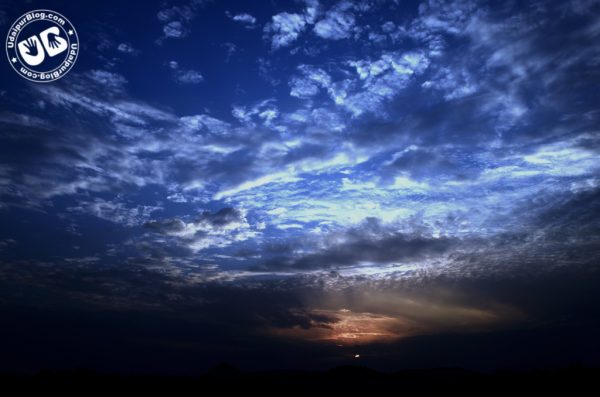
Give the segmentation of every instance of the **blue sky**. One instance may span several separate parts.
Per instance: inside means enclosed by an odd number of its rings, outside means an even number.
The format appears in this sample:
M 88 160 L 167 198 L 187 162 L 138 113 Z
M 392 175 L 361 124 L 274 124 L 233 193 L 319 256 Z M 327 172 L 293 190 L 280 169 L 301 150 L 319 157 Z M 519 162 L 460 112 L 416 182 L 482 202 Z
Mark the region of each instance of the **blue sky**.
M 46 84 L 28 83 L 3 63 L 0 94 L 0 273 L 6 293 L 4 307 L 51 308 L 55 310 L 129 310 L 156 319 L 168 312 L 183 320 L 249 335 L 248 344 L 261 340 L 325 346 L 327 357 L 346 357 L 350 350 L 425 335 L 522 329 L 558 321 L 574 306 L 597 301 L 598 297 L 576 283 L 597 278 L 599 226 L 598 84 L 600 24 L 598 1 L 503 2 L 455 1 L 303 1 L 245 2 L 200 0 L 147 2 L 125 6 L 122 2 L 1 2 L 0 25 L 6 31 L 14 19 L 30 9 L 49 8 L 64 14 L 77 29 L 82 49 L 74 69 L 60 81 Z M 557 297 L 558 280 L 570 280 L 560 301 Z M 548 299 L 545 303 L 531 297 L 539 293 Z M 572 321 L 594 317 L 588 311 Z

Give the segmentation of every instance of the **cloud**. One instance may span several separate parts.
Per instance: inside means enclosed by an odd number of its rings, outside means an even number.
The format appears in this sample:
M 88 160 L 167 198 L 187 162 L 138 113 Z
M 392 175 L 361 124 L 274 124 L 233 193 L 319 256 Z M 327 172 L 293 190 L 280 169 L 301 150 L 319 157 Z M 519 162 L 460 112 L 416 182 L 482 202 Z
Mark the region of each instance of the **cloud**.
M 184 84 L 198 84 L 204 81 L 203 75 L 198 71 L 190 69 L 182 69 L 177 61 L 170 61 L 166 64 L 173 70 L 173 78 L 177 83 Z
M 414 78 L 424 73 L 431 61 L 422 53 L 418 52 L 401 53 L 397 52 L 384 52 L 377 60 L 365 59 L 347 61 L 345 65 L 338 65 L 339 70 L 344 72 L 344 76 L 349 76 L 348 66 L 354 69 L 355 75 L 338 81 L 334 80 L 329 73 L 318 67 L 307 65 L 301 65 L 297 68 L 299 75 L 292 78 L 289 84 L 291 88 L 290 95 L 299 98 L 307 99 L 317 96 L 321 90 L 326 91 L 334 104 L 346 110 L 356 117 L 369 113 L 382 114 L 385 105 L 409 85 Z
M 334 86 L 330 91 L 330 95 L 337 105 L 342 106 L 355 116 L 360 116 L 368 112 L 376 112 L 381 111 L 383 106 L 409 84 L 414 77 L 419 75 L 427 69 L 430 63 L 429 59 L 422 53 L 416 52 L 402 53 L 394 52 L 392 53 L 385 53 L 377 60 L 363 60 L 349 61 L 348 64 L 353 67 L 362 83 L 362 87 L 356 87 L 357 81 L 353 82 L 342 89 Z
M 325 18 L 320 20 L 315 24 L 313 29 L 316 35 L 322 38 L 332 40 L 337 40 L 349 38 L 352 35 L 355 24 L 355 18 L 353 14 L 349 12 L 336 9 L 332 9 L 325 14 Z
M 477 84 L 472 76 L 465 69 L 459 70 L 453 70 L 449 68 L 443 68 L 434 75 L 431 80 L 425 81 L 422 85 L 422 87 L 438 90 L 443 92 L 443 96 L 445 100 L 450 100 L 459 99 L 477 92 L 478 88 Z
M 478 161 L 477 154 L 472 148 L 449 147 L 447 148 L 433 148 L 419 147 L 412 145 L 401 151 L 393 154 L 391 159 L 383 166 L 381 172 L 382 178 L 388 178 L 390 173 L 394 175 L 402 171 L 406 171 L 414 178 L 418 180 L 434 180 L 438 182 L 444 180 L 470 180 L 477 177 L 486 166 L 483 160 Z
M 38 128 L 43 129 L 51 129 L 52 127 L 48 122 L 41 118 L 36 116 L 25 114 L 9 112 L 0 112 L 0 123 L 17 126 Z
M 162 22 L 166 22 L 177 19 L 181 19 L 187 21 L 193 20 L 196 15 L 194 8 L 196 3 L 182 6 L 175 6 L 168 8 L 163 9 L 158 12 L 157 16 L 158 20 Z
M 232 114 L 237 120 L 250 127 L 256 127 L 257 125 L 270 126 L 274 119 L 278 118 L 280 114 L 279 110 L 274 100 L 268 99 L 259 102 L 251 106 L 234 106 L 232 110 Z
M 285 12 L 274 15 L 271 22 L 266 25 L 264 30 L 266 38 L 270 39 L 272 49 L 276 50 L 280 48 L 289 46 L 296 41 L 301 34 L 308 29 L 309 26 L 313 25 L 313 31 L 317 37 L 330 40 L 337 40 L 349 38 L 353 34 L 359 30 L 356 24 L 355 17 L 351 10 L 355 9 L 361 11 L 361 7 L 345 1 L 339 2 L 324 14 L 322 12 L 322 8 L 318 1 L 306 1 L 306 6 L 302 13 L 291 13 Z
M 256 269 L 260 270 L 273 269 L 286 270 L 306 270 L 341 268 L 367 264 L 375 266 L 382 264 L 393 262 L 419 261 L 431 255 L 438 256 L 447 252 L 458 244 L 455 240 L 443 237 L 435 238 L 430 236 L 415 234 L 407 234 L 395 231 L 392 226 L 384 226 L 378 218 L 369 218 L 355 228 L 350 228 L 341 234 L 334 233 L 330 236 L 324 238 L 326 247 L 319 247 L 314 252 L 298 255 L 291 253 L 286 257 L 279 256 L 267 261 Z M 299 248 L 299 252 L 307 252 L 307 247 Z
M 9 249 L 17 243 L 16 240 L 12 239 L 8 238 L 10 239 L 0 240 L 0 253 Z
M 128 43 L 120 43 L 117 47 L 118 51 L 126 54 L 135 55 L 139 55 L 140 51 L 134 47 L 133 46 L 132 44 Z
M 181 38 L 187 36 L 189 32 L 183 25 L 180 21 L 171 21 L 166 24 L 163 28 L 163 32 L 166 38 Z
M 301 77 L 294 78 L 290 83 L 291 88 L 290 95 L 299 98 L 308 98 L 317 95 L 319 92 L 320 88 L 327 89 L 331 87 L 331 77 L 322 69 L 308 65 L 300 65 L 297 70 L 301 73 Z
M 218 119 L 211 117 L 207 115 L 194 115 L 192 116 L 184 116 L 179 119 L 180 123 L 184 128 L 185 130 L 194 132 L 205 131 L 211 134 L 218 135 L 226 135 L 229 130 L 231 129 L 231 125 Z
M 67 208 L 68 211 L 72 212 L 92 215 L 118 224 L 131 227 L 140 225 L 147 221 L 154 212 L 164 209 L 159 206 L 136 205 L 132 206 L 116 201 L 109 201 L 97 198 L 95 200 L 86 202 L 80 202 L 77 206 Z
M 274 50 L 291 45 L 306 28 L 306 20 L 304 15 L 284 12 L 272 16 L 272 21 L 267 24 L 264 29 L 265 34 L 271 39 L 271 46 Z
M 314 343 L 328 343 L 338 345 L 358 346 L 380 343 L 389 348 L 393 343 L 418 335 L 487 331 L 509 325 L 524 324 L 527 317 L 515 307 L 492 300 L 483 303 L 459 288 L 449 286 L 442 283 L 437 284 L 431 280 L 416 287 L 407 284 L 403 285 L 387 286 L 383 284 L 366 284 L 350 286 L 341 291 L 334 290 L 320 295 L 319 299 L 309 300 L 315 307 L 304 310 L 311 315 L 309 325 L 302 327 L 281 327 L 271 329 L 276 336 L 310 341 Z
M 197 252 L 212 247 L 224 247 L 236 242 L 245 240 L 249 238 L 256 237 L 259 233 L 257 229 L 251 227 L 246 218 L 245 212 L 234 208 L 226 207 L 214 213 L 205 211 L 188 222 L 178 218 L 148 221 L 144 225 L 145 228 L 157 233 L 178 238 L 183 244 L 193 251 Z
M 80 107 L 100 116 L 109 115 L 113 122 L 122 122 L 137 125 L 144 125 L 151 121 L 166 121 L 173 120 L 173 116 L 167 112 L 138 102 L 125 100 L 119 101 L 111 100 L 123 95 L 123 86 L 126 82 L 125 78 L 115 73 L 99 70 L 86 75 L 81 75 L 71 79 L 70 85 L 38 87 L 34 90 L 52 105 L 67 108 Z
M 159 39 L 159 43 L 166 38 L 184 38 L 190 33 L 190 24 L 196 17 L 199 10 L 206 2 L 203 0 L 191 0 L 188 4 L 169 7 L 161 10 L 157 13 L 157 18 L 163 25 L 163 32 L 164 36 Z
M 125 78 L 118 74 L 101 70 L 93 70 L 84 75 L 73 74 L 67 84 L 34 87 L 32 92 L 43 105 L 43 120 L 52 125 L 54 135 L 45 137 L 39 136 L 35 144 L 43 154 L 37 160 L 45 163 L 43 167 L 22 167 L 33 160 L 28 154 L 19 150 L 20 156 L 4 157 L 13 190 L 7 191 L 10 196 L 35 207 L 45 200 L 62 195 L 68 195 L 83 191 L 93 192 L 106 191 L 119 186 L 146 185 L 152 178 L 156 183 L 161 181 L 160 164 L 143 160 L 138 154 L 151 147 L 154 141 L 149 131 L 150 125 L 177 122 L 177 117 L 165 111 L 127 98 L 124 91 L 126 83 Z M 68 119 L 74 115 L 95 119 L 96 123 L 88 128 L 75 130 L 61 127 L 72 123 Z M 3 139 L 3 147 L 18 147 L 19 143 L 31 139 L 23 134 L 17 136 L 5 135 Z M 27 135 L 48 127 L 46 123 L 33 125 L 30 118 Z M 103 163 L 108 156 L 112 158 L 110 164 Z M 136 138 L 145 134 L 145 139 L 139 142 Z M 22 128 L 15 124 L 11 129 Z
M 571 194 L 566 194 L 547 201 L 536 217 L 534 227 L 538 227 L 537 234 L 557 243 L 564 242 L 568 235 L 572 243 L 576 241 L 589 249 L 592 248 L 589 253 L 590 257 L 594 255 L 592 246 L 600 236 L 600 216 L 598 210 L 600 206 L 600 191 L 598 181 L 593 179 L 584 190 L 576 190 Z
M 247 13 L 245 13 L 241 14 L 231 15 L 230 17 L 233 21 L 238 22 L 242 24 L 246 27 L 249 28 L 253 28 L 257 21 L 255 17 Z
M 225 43 L 223 43 L 223 48 L 225 48 L 226 52 L 226 62 L 229 62 L 234 54 L 238 51 L 238 47 L 233 43 L 227 42 Z
M 193 70 L 180 70 L 175 73 L 175 80 L 180 83 L 185 84 L 198 84 L 202 82 L 204 78 L 200 72 Z
M 206 211 L 201 214 L 200 219 L 209 223 L 213 226 L 218 227 L 222 227 L 229 224 L 233 222 L 239 222 L 243 217 L 243 213 L 233 208 L 229 207 L 227 208 L 223 208 L 215 213 L 213 213 Z
M 99 84 L 107 86 L 110 90 L 119 91 L 127 84 L 127 80 L 122 75 L 115 73 L 110 72 L 103 70 L 92 70 L 88 75 L 90 79 Z

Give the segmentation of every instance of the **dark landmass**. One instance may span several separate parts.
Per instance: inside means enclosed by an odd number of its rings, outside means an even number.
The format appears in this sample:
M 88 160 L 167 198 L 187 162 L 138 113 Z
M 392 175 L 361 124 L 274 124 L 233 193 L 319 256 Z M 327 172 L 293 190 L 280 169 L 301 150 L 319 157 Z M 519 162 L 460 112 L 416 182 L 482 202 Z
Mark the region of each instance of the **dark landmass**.
M 588 394 L 595 386 L 600 378 L 600 369 L 575 366 L 552 370 L 519 371 L 501 370 L 489 373 L 452 368 L 409 370 L 390 373 L 380 372 L 363 367 L 353 366 L 340 367 L 324 372 L 294 371 L 244 372 L 228 365 L 221 365 L 198 376 L 165 376 L 104 374 L 87 370 L 80 370 L 60 372 L 44 372 L 33 375 L 0 375 L 0 389 L 5 390 L 19 390 L 19 396 L 33 391 L 45 395 L 50 392 L 57 392 L 61 395 L 103 395 L 126 392 L 168 395 L 215 395 L 212 391 L 250 393 L 271 393 L 311 395 L 326 393 L 364 394 L 377 395 L 384 390 L 386 395 L 404 395 L 415 393 L 430 395 L 440 393 L 460 393 L 464 395 L 512 395 L 550 393 L 564 393 L 568 395 Z

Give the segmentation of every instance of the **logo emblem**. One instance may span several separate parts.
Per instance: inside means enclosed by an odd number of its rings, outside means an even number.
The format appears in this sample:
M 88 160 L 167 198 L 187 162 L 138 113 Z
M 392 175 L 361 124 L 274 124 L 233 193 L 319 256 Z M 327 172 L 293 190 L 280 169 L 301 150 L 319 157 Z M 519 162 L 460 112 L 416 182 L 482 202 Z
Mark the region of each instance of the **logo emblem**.
M 74 65 L 79 51 L 79 43 L 76 30 L 67 18 L 54 11 L 48 10 L 35 10 L 27 13 L 18 18 L 10 28 L 6 41 L 6 49 L 9 62 L 15 71 L 25 79 L 36 82 L 49 82 L 57 80 L 69 72 Z

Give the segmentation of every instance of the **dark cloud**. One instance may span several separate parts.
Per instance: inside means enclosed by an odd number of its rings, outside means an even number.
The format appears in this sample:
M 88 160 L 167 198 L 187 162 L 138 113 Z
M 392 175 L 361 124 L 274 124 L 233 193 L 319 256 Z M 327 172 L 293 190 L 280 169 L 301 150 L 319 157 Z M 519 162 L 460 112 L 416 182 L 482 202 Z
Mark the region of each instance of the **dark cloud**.
M 173 233 L 182 232 L 185 228 L 185 224 L 182 220 L 178 219 L 166 219 L 168 220 L 154 221 L 145 222 L 144 227 L 158 233 L 169 234 Z
M 536 224 L 549 238 L 558 241 L 563 241 L 568 236 L 571 238 L 585 240 L 591 243 L 600 238 L 600 189 L 596 188 L 592 190 L 585 190 L 563 197 L 558 197 L 551 201 L 551 202 L 538 217 Z
M 275 258 L 259 266 L 258 269 L 300 269 L 304 270 L 317 269 L 324 269 L 356 265 L 362 262 L 371 263 L 386 263 L 396 261 L 400 262 L 421 260 L 431 255 L 441 255 L 457 245 L 457 240 L 445 237 L 435 238 L 430 236 L 397 232 L 392 229 L 382 226 L 379 220 L 375 218 L 369 218 L 361 226 L 349 230 L 342 236 L 334 236 L 332 240 L 340 239 L 342 243 L 333 243 L 313 253 L 296 256 L 290 252 L 287 256 Z
M 244 217 L 240 211 L 230 207 L 226 207 L 221 209 L 214 213 L 207 211 L 203 212 L 191 222 L 195 224 L 207 223 L 211 226 L 216 228 L 223 227 L 229 224 L 242 221 Z M 155 232 L 165 234 L 176 234 L 184 231 L 186 227 L 186 223 L 180 219 L 167 219 L 165 220 L 157 220 L 146 222 L 143 226 Z
M 214 213 L 207 211 L 203 212 L 200 216 L 199 220 L 205 220 L 217 227 L 226 225 L 233 222 L 237 222 L 241 220 L 242 216 L 239 210 L 230 207 L 228 208 L 223 208 Z

